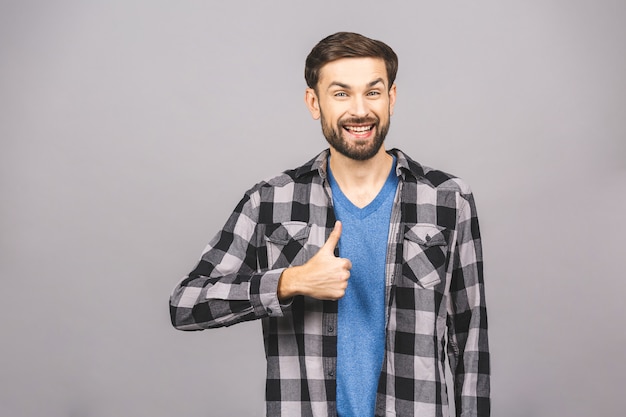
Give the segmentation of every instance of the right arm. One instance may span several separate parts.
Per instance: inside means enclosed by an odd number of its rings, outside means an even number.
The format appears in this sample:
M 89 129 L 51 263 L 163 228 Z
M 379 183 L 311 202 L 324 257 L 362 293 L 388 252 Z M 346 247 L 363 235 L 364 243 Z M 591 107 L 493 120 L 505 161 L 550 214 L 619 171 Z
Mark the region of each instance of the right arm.
M 170 315 L 173 326 L 180 330 L 198 330 L 209 328 L 227 326 L 240 322 L 270 316 L 280 317 L 284 314 L 280 303 L 296 295 L 305 295 L 320 299 L 338 299 L 345 293 L 351 265 L 349 260 L 335 257 L 333 253 L 341 234 L 341 225 L 338 221 L 324 246 L 304 265 L 261 272 L 257 271 L 257 246 L 258 193 L 249 193 L 244 197 L 221 230 L 209 244 L 196 268 L 176 286 L 170 298 Z
M 256 266 L 257 253 L 256 240 L 256 228 L 258 212 L 258 205 L 255 200 L 258 194 L 248 193 L 243 198 L 229 218 L 223 228 L 209 243 L 195 269 L 175 287 L 170 297 L 170 315 L 173 326 L 180 330 L 200 330 L 206 328 L 227 326 L 240 322 L 273 315 L 278 317 L 283 313 L 276 295 L 278 283 L 282 270 L 258 272 Z

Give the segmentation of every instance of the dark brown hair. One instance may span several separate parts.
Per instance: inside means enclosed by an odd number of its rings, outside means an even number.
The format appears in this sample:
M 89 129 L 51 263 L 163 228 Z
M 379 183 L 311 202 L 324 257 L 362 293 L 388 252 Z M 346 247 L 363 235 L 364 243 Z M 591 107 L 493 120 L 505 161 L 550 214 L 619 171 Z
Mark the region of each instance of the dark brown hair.
M 362 58 L 367 57 L 383 59 L 385 63 L 389 85 L 390 89 L 395 80 L 398 67 L 398 58 L 394 51 L 387 45 L 380 41 L 368 38 L 360 34 L 349 32 L 338 32 L 323 39 L 314 47 L 306 58 L 305 69 L 305 78 L 307 85 L 311 88 L 316 89 L 319 78 L 320 69 L 327 63 L 343 58 Z

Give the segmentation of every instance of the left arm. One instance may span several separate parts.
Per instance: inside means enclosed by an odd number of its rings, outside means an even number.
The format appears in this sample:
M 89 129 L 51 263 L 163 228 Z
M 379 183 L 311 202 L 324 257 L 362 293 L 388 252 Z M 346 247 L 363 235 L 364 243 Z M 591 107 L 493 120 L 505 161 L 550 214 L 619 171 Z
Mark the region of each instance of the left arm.
M 453 261 L 453 269 L 448 302 L 448 355 L 453 376 L 456 410 L 456 417 L 490 417 L 490 363 L 487 330 L 487 320 L 484 290 L 482 248 L 476 210 L 472 194 L 469 192 L 460 196 L 460 203 L 456 244 Z

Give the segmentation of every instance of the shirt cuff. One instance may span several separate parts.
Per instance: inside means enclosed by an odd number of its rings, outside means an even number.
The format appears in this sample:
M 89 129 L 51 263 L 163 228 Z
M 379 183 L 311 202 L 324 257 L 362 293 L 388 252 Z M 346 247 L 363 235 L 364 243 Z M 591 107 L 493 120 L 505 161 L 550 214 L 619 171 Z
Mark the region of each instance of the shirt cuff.
M 250 284 L 250 299 L 255 312 L 258 316 L 283 317 L 283 308 L 287 308 L 291 303 L 290 299 L 287 304 L 281 304 L 278 298 L 277 292 L 279 280 L 284 268 L 282 268 L 259 274 L 254 276 Z

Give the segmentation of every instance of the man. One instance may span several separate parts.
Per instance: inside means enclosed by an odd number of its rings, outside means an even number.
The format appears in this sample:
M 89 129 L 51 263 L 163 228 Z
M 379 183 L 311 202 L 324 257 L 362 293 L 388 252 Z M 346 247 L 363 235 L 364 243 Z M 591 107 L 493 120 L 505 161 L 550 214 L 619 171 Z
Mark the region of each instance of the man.
M 196 268 L 175 289 L 170 300 L 172 324 L 181 331 L 227 326 L 246 320 L 262 319 L 267 363 L 266 398 L 267 416 L 416 416 L 425 417 L 448 416 L 445 370 L 446 347 L 454 382 L 456 416 L 489 416 L 489 361 L 480 236 L 472 194 L 468 186 L 458 178 L 419 165 L 399 150 L 386 151 L 383 145 L 396 99 L 397 56 L 386 44 L 354 33 L 340 32 L 321 40 L 307 57 L 305 102 L 314 119 L 321 119 L 323 133 L 331 147 L 305 165 L 258 184 L 247 192 L 221 231 L 211 241 Z

